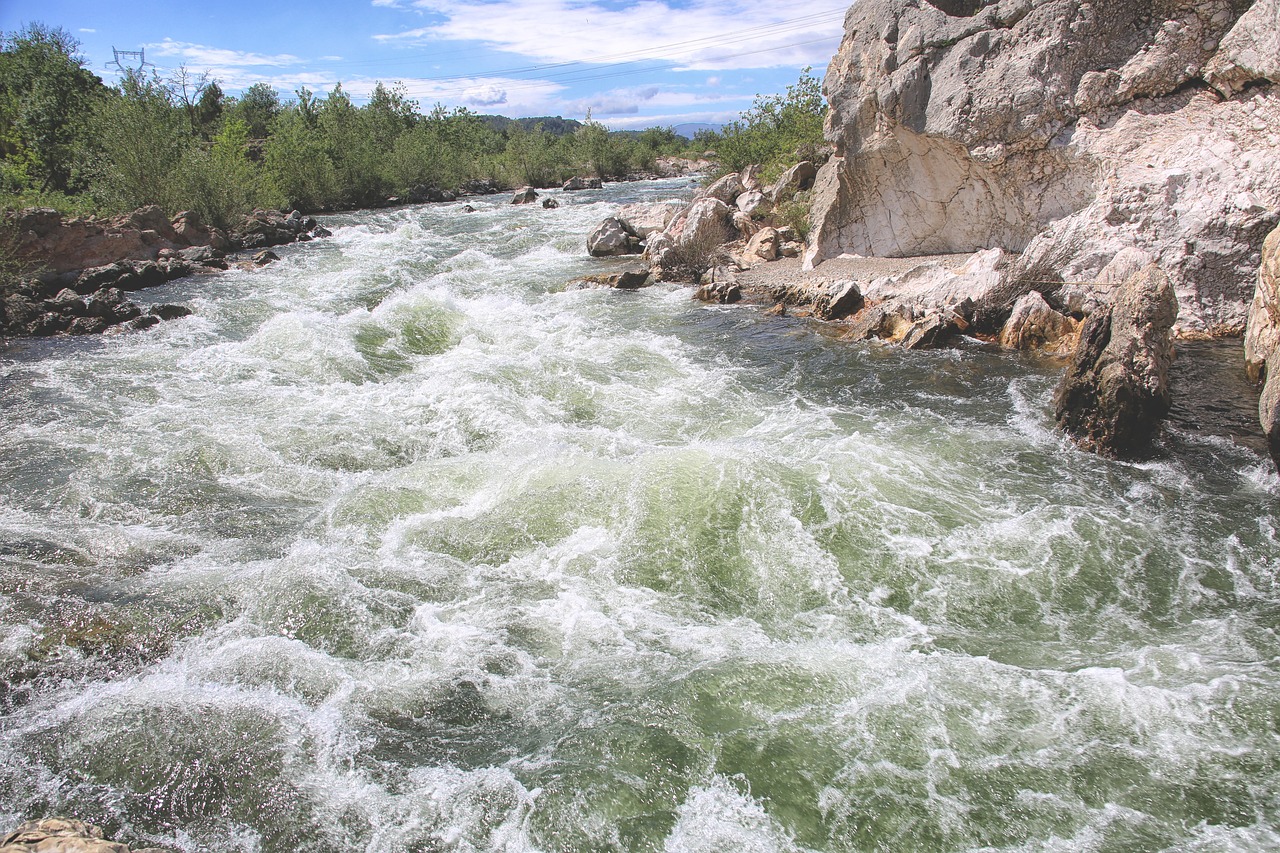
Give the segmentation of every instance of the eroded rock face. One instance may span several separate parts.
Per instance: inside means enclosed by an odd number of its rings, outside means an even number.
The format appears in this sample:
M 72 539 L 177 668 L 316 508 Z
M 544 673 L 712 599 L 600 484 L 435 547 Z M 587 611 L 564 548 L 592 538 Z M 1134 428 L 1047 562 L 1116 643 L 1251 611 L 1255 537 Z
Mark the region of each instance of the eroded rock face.
M 1280 96 L 1269 83 L 1280 80 L 1276 28 L 1279 0 L 1133 0 L 1000 0 L 988 3 L 915 0 L 861 0 L 849 10 L 844 41 L 824 81 L 831 109 L 827 130 L 835 155 L 820 171 L 814 191 L 809 265 L 846 252 L 875 256 L 909 256 L 999 247 L 1024 254 L 1011 268 L 1000 295 L 1005 316 L 1017 297 L 1034 289 L 1049 292 L 1055 282 L 1091 282 L 1120 250 L 1144 251 L 1170 277 L 1181 304 L 1180 327 L 1217 333 L 1242 330 L 1262 240 L 1280 215 Z
M 1083 447 L 1111 456 L 1140 457 L 1149 453 L 1160 420 L 1169 409 L 1168 372 L 1173 356 L 1171 331 L 1178 312 L 1178 302 L 1168 277 L 1154 264 L 1139 272 L 1117 290 L 1112 309 L 1093 313 L 1081 329 L 1080 340 L 1067 373 L 1054 396 L 1055 416 L 1060 426 Z
M 0 853 L 130 853 L 130 848 L 125 844 L 106 840 L 100 827 L 77 820 L 64 818 L 48 818 L 48 819 L 26 822 L 0 840 Z M 168 853 L 160 848 L 137 848 L 132 853 Z
M 1053 353 L 1063 352 L 1073 345 L 1076 323 L 1069 317 L 1053 309 L 1038 291 L 1032 291 L 1018 299 L 1013 307 L 1011 315 L 1001 332 L 999 342 L 1004 347 L 1024 350 L 1035 349 Z
M 1280 228 L 1270 234 L 1264 243 L 1261 262 L 1258 270 L 1255 293 L 1250 310 L 1244 342 L 1246 368 L 1250 381 L 1258 382 L 1265 372 L 1270 373 L 1267 367 L 1268 361 L 1280 346 Z

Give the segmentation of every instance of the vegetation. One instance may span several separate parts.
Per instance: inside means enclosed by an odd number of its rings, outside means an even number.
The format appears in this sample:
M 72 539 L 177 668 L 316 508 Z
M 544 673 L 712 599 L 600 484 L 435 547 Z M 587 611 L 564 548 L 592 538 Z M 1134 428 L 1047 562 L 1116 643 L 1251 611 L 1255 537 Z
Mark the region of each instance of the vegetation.
M 652 170 L 658 157 L 690 153 L 691 144 L 669 128 L 623 133 L 611 132 L 598 122 L 556 118 L 511 120 L 436 106 L 424 114 L 401 86 L 378 84 L 365 105 L 357 105 L 340 84 L 321 97 L 303 88 L 287 99 L 264 82 L 249 87 L 238 97 L 228 96 L 216 81 L 181 68 L 169 79 L 130 73 L 112 87 L 86 69 L 77 41 L 65 31 L 33 23 L 16 32 L 0 35 L 0 207 L 51 206 L 69 213 L 115 213 L 154 203 L 172 214 L 185 209 L 198 211 L 206 221 L 224 226 L 255 207 L 299 208 L 308 211 L 357 207 L 428 189 L 456 191 L 477 180 L 508 186 L 553 186 L 577 174 L 611 178 Z M 821 145 L 825 108 L 817 81 L 806 71 L 784 94 L 758 97 L 752 108 L 718 134 L 700 134 L 692 150 L 716 149 L 722 170 L 735 172 L 752 163 L 762 164 L 768 178 Z
M 265 83 L 254 84 L 237 97 L 227 96 L 217 81 L 181 68 L 170 79 L 131 73 L 110 87 L 86 69 L 77 41 L 65 31 L 34 24 L 0 37 L 0 207 L 51 206 L 70 213 L 116 213 L 155 203 L 171 214 L 190 208 L 214 224 L 225 224 L 255 207 L 297 208 L 314 211 L 362 206 L 427 188 L 455 191 L 478 179 L 508 186 L 553 186 L 577 174 L 611 178 L 652 168 L 658 156 L 683 153 L 689 143 L 668 129 L 634 134 L 612 133 L 593 120 L 506 120 L 438 106 L 423 114 L 401 87 L 378 84 L 365 105 L 357 105 L 341 85 L 320 97 L 303 88 L 287 99 Z
M 804 159 L 813 159 L 817 151 L 826 148 L 822 130 L 827 112 L 819 81 L 810 74 L 811 68 L 805 68 L 796 83 L 787 87 L 785 94 L 757 96 L 751 109 L 741 114 L 740 119 L 725 126 L 721 133 L 698 134 L 698 142 L 716 151 L 719 166 L 724 173 L 739 171 L 751 164 L 761 165 L 765 178 L 775 177 L 790 166 Z

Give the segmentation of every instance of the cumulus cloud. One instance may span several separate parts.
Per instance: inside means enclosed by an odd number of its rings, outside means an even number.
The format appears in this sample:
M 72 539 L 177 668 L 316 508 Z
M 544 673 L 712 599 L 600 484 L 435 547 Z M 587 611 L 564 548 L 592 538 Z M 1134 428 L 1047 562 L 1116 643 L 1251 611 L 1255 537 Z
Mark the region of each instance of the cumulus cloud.
M 482 86 L 472 88 L 463 92 L 462 97 L 467 104 L 476 106 L 489 107 L 506 104 L 508 99 L 506 90 L 494 84 L 487 84 Z

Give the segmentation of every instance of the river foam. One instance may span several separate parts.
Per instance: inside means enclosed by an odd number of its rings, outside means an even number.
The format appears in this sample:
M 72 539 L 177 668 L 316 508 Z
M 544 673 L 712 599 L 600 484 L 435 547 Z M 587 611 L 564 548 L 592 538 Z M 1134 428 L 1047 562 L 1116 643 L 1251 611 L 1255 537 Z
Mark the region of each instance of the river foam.
M 166 285 L 153 298 L 190 301 L 197 314 L 135 336 L 33 342 L 5 353 L 0 514 L 1 819 L 73 812 L 127 838 L 191 851 L 650 850 L 1252 850 L 1277 846 L 1277 480 L 1256 450 L 1180 427 L 1167 458 L 1135 466 L 1080 453 L 1053 431 L 1049 408 L 1056 367 L 975 346 L 923 354 L 829 340 L 803 321 L 690 301 L 688 289 L 665 284 L 636 293 L 564 290 L 567 279 L 612 263 L 584 257 L 585 232 L 620 203 L 676 195 L 675 182 L 558 195 L 560 208 L 514 207 L 496 200 L 332 216 L 333 239 L 287 247 L 273 266 Z

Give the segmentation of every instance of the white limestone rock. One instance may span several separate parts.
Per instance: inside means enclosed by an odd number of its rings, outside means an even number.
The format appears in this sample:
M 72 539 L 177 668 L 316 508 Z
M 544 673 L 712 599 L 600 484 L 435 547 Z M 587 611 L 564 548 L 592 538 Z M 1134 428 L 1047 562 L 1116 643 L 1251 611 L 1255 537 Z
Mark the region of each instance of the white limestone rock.
M 835 155 L 818 173 L 806 266 L 846 252 L 872 256 L 910 256 L 1001 247 L 1024 255 L 1010 267 L 991 318 L 1001 322 L 1016 298 L 1032 289 L 1051 290 L 1054 282 L 1092 282 L 1123 249 L 1142 251 L 1168 274 L 1180 302 L 1179 328 L 1215 332 L 1243 329 L 1263 239 L 1280 216 L 1280 95 L 1258 81 L 1280 81 L 1276 0 L 1193 0 L 1177 5 L 1155 0 L 1101 4 L 1087 0 L 945 0 L 860 0 L 847 14 L 845 39 L 823 84 L 832 108 L 827 130 Z

